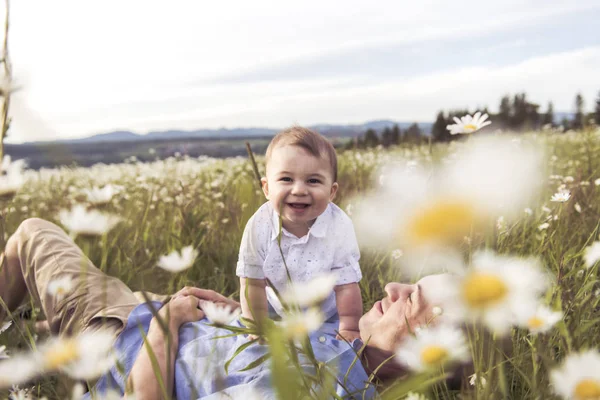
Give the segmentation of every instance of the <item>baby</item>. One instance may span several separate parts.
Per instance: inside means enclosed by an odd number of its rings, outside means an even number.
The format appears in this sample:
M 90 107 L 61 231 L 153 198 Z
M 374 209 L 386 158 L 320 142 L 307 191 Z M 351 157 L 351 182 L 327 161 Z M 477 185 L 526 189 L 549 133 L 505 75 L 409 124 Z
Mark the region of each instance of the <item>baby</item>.
M 359 337 L 358 322 L 362 314 L 362 301 L 358 283 L 362 277 L 358 261 L 360 256 L 353 226 L 350 219 L 339 207 L 332 203 L 338 188 L 337 177 L 337 159 L 334 147 L 327 139 L 309 129 L 301 127 L 292 127 L 277 134 L 270 143 L 266 152 L 266 176 L 261 179 L 263 192 L 268 200 L 248 221 L 242 238 L 236 272 L 240 278 L 242 314 L 246 318 L 260 320 L 268 315 L 268 302 L 277 314 L 282 315 L 283 309 L 273 291 L 265 290 L 267 278 L 279 293 L 284 292 L 289 281 L 296 283 L 308 281 L 323 274 L 334 273 L 337 278 L 335 289 L 324 301 L 321 306 L 326 319 L 339 318 L 339 334 L 349 342 Z M 280 219 L 282 223 L 280 249 L 278 242 Z

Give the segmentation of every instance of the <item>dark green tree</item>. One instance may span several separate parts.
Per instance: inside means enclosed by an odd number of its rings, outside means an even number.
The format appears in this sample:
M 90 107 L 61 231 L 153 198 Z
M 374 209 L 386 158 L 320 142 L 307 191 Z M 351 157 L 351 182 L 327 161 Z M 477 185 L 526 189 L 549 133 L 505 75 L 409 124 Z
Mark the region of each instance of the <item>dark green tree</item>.
M 542 126 L 547 125 L 553 126 L 554 124 L 554 118 L 553 103 L 550 101 L 548 104 L 547 110 L 545 114 L 543 114 L 542 122 Z
M 368 129 L 365 133 L 364 142 L 365 147 L 369 148 L 370 147 L 375 147 L 380 144 L 379 143 L 379 138 L 377 135 L 376 131 L 372 129 Z
M 384 147 L 388 147 L 393 144 L 392 143 L 392 131 L 389 127 L 385 127 L 382 133 L 381 138 L 381 143 Z
M 401 137 L 401 132 L 399 127 L 398 124 L 394 124 L 393 128 L 392 126 L 391 139 L 391 143 L 392 145 L 396 145 L 400 143 Z
M 417 123 L 412 123 L 407 129 L 404 133 L 403 138 L 404 141 L 412 143 L 418 143 L 422 141 L 423 139 L 421 130 Z
M 575 115 L 572 126 L 572 129 L 582 129 L 584 125 L 584 102 L 583 97 L 580 92 L 576 95 L 575 102 Z
M 505 129 L 510 127 L 511 123 L 511 117 L 512 111 L 510 99 L 509 94 L 502 97 L 499 108 L 498 120 L 500 127 Z
M 449 132 L 446 127 L 447 127 L 448 123 L 444 115 L 444 111 L 439 111 L 436 118 L 434 125 L 432 127 L 432 138 L 434 141 L 445 142 L 451 140 L 451 136 Z

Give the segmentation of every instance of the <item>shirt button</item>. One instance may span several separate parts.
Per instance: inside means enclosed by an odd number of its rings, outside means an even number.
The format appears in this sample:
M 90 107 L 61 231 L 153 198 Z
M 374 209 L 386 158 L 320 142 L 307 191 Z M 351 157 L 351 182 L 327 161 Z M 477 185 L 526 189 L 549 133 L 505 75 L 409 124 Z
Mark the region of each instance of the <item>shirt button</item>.
M 324 336 L 320 336 L 318 339 L 320 343 L 325 343 L 326 339 L 326 337 Z

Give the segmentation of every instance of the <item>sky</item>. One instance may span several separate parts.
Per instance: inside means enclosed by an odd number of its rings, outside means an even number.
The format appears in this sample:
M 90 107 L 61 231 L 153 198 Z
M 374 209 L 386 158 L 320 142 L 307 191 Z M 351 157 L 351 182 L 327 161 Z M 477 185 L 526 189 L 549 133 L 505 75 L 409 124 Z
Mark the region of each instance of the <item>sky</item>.
M 166 2 L 151 0 L 58 0 L 48 1 L 20 0 L 11 2 L 9 43 L 15 81 L 20 88 L 11 101 L 13 122 L 8 142 L 15 143 L 83 137 L 117 130 L 129 130 L 140 134 L 171 129 L 258 127 L 282 128 L 294 124 L 310 125 L 319 123 L 348 124 L 380 119 L 432 122 L 439 110 L 488 107 L 495 113 L 502 95 L 523 92 L 544 111 L 551 100 L 556 111 L 573 111 L 575 94 L 582 92 L 589 112 L 600 92 L 600 0 L 557 1 L 553 0 L 453 1 L 436 0 L 406 1 L 304 1 L 299 3 L 260 0 L 215 2 L 177 0 Z

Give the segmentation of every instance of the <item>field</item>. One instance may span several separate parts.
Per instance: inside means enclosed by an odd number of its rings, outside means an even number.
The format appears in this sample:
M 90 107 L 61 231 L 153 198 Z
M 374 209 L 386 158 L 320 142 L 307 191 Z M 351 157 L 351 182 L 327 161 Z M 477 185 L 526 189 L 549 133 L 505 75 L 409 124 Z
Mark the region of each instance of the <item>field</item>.
M 118 192 L 102 210 L 120 216 L 123 221 L 102 238 L 77 237 L 76 241 L 94 263 L 106 273 L 120 278 L 134 290 L 171 293 L 186 285 L 210 288 L 238 298 L 239 285 L 235 275 L 238 247 L 246 221 L 265 200 L 248 159 L 243 157 L 222 159 L 180 157 L 146 163 L 136 162 L 78 168 L 63 168 L 27 172 L 28 181 L 14 198 L 3 200 L 4 241 L 26 217 L 40 217 L 59 223 L 58 212 L 85 200 L 82 190 L 111 184 L 120 187 Z M 546 169 L 540 196 L 515 218 L 506 221 L 495 218 L 490 224 L 492 230 L 476 243 L 478 247 L 518 256 L 538 256 L 555 280 L 544 296 L 548 305 L 564 312 L 564 319 L 546 333 L 533 336 L 524 329 L 512 329 L 509 338 L 512 345 L 494 343 L 492 350 L 475 340 L 475 351 L 490 352 L 482 357 L 490 362 L 477 370 L 487 379 L 486 385 L 464 386 L 461 398 L 553 399 L 548 374 L 567 354 L 586 349 L 597 349 L 600 343 L 598 307 L 600 285 L 596 266 L 587 269 L 583 259 L 584 249 L 598 239 L 600 203 L 600 132 L 589 130 L 584 132 L 523 134 L 518 140 L 539 144 L 546 149 Z M 381 166 L 400 159 L 414 161 L 423 166 L 438 163 L 453 154 L 460 154 L 463 140 L 448 144 L 435 144 L 429 146 L 347 151 L 339 154 L 339 191 L 335 202 L 352 217 L 356 202 L 379 184 L 377 172 Z M 394 247 L 383 249 L 361 245 L 362 291 L 365 310 L 382 297 L 384 283 L 409 279 L 402 267 L 403 256 L 392 255 Z M 191 244 L 200 251 L 192 268 L 175 275 L 156 267 L 158 257 Z M 49 376 L 38 381 L 31 393 L 36 397 L 67 398 L 73 380 Z M 0 344 L 13 351 L 29 348 L 34 339 L 31 324 L 18 327 L 13 324 L 0 338 Z M 431 397 L 455 397 L 458 393 L 440 384 L 424 390 Z M 571 195 L 567 202 L 550 202 L 551 196 L 560 189 L 570 190 Z M 265 171 L 262 158 L 258 157 L 259 171 Z M 468 252 L 475 251 L 473 244 L 462 249 Z M 515 181 L 524 178 L 516 174 Z

